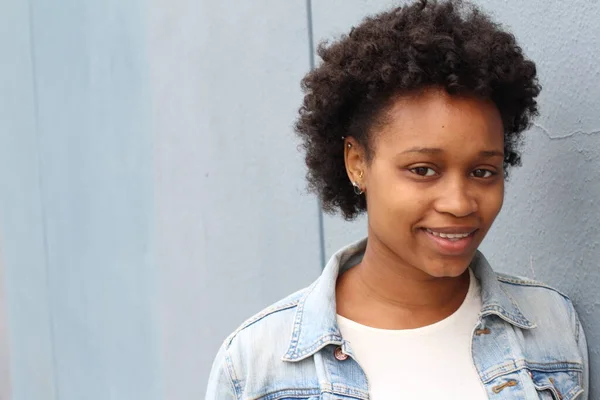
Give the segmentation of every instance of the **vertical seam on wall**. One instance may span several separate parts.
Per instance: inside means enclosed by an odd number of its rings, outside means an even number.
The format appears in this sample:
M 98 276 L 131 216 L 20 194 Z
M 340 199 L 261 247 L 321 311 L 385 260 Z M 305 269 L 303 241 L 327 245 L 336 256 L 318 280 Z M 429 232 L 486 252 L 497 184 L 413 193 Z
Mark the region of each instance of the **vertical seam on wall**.
M 38 96 L 37 67 L 35 55 L 34 22 L 32 0 L 28 0 L 29 23 L 30 55 L 32 67 L 33 104 L 34 110 L 34 136 L 36 143 L 38 186 L 40 201 L 40 207 L 43 247 L 44 251 L 45 283 L 47 300 L 49 332 L 50 336 L 50 353 L 52 369 L 53 397 L 56 400 L 60 399 L 58 395 L 59 391 L 57 381 L 56 372 L 55 337 L 51 303 L 50 298 L 49 269 L 47 230 L 46 211 L 44 206 L 42 170 L 42 161 L 39 132 L 39 105 Z
M 309 56 L 310 70 L 314 69 L 315 65 L 314 58 L 314 43 L 313 30 L 312 7 L 312 0 L 306 0 L 307 22 L 308 39 L 309 49 Z
M 308 35 L 309 62 L 310 70 L 315 69 L 314 50 L 313 23 L 312 14 L 312 0 L 306 0 L 307 29 Z M 323 269 L 325 265 L 325 250 L 324 227 L 324 222 L 323 213 L 320 201 L 320 199 L 317 199 L 317 209 L 319 237 L 319 245 L 321 268 Z

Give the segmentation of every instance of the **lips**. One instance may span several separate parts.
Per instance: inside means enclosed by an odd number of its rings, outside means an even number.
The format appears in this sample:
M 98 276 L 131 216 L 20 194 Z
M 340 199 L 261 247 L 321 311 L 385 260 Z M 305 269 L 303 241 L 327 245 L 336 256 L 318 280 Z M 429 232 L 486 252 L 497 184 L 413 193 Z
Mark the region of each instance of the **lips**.
M 460 232 L 460 230 L 449 230 L 449 229 L 445 232 L 440 231 L 426 228 L 427 232 L 437 237 L 454 241 L 466 238 L 473 233 L 476 229 L 471 229 L 467 232 Z
M 445 227 L 443 228 L 426 228 L 422 229 L 430 243 L 437 252 L 446 255 L 457 256 L 467 253 L 473 243 L 475 234 L 477 232 L 477 228 L 471 227 Z

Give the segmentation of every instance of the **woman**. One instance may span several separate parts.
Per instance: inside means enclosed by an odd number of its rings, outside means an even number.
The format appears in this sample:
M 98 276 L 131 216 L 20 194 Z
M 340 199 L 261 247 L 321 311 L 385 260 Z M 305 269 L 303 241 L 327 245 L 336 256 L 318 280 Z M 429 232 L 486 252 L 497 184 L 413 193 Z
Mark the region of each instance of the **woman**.
M 465 6 L 457 1 L 429 2 L 425 0 L 368 18 L 335 43 L 318 47 L 323 62 L 303 79 L 305 95 L 296 129 L 304 142 L 309 181 L 327 211 L 340 211 L 347 220 L 367 211 L 369 236 L 336 252 L 315 284 L 290 296 L 249 319 L 225 341 L 215 361 L 209 382 L 207 399 L 541 399 L 587 399 L 588 377 L 587 349 L 584 333 L 570 299 L 542 283 L 494 272 L 477 249 L 501 209 L 508 169 L 520 163 L 518 148 L 521 134 L 537 113 L 536 98 L 540 91 L 534 63 L 524 57 L 513 36 L 472 6 Z

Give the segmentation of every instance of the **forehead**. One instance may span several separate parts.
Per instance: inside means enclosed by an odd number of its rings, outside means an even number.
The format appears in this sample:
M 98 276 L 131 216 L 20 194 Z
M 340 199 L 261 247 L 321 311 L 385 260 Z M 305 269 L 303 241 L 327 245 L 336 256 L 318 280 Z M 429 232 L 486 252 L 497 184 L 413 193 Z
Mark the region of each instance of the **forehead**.
M 478 153 L 484 150 L 502 150 L 504 141 L 503 126 L 499 112 L 493 102 L 472 97 L 448 95 L 445 91 L 432 89 L 427 91 L 406 96 L 400 96 L 394 99 L 386 111 L 384 117 L 384 123 L 375 131 L 374 140 L 376 157 L 390 151 L 394 153 L 413 147 L 427 147 L 438 148 L 447 153 L 465 155 Z

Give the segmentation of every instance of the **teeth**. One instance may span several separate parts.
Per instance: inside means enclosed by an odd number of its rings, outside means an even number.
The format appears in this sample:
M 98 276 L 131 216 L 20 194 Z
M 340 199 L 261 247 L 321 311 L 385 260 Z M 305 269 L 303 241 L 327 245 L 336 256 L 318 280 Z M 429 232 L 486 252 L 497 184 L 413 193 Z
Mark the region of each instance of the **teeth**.
M 456 233 L 454 234 L 450 233 L 446 233 L 436 232 L 429 229 L 426 229 L 427 231 L 435 236 L 451 240 L 457 240 L 468 237 L 471 233 Z

